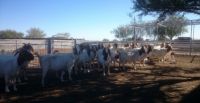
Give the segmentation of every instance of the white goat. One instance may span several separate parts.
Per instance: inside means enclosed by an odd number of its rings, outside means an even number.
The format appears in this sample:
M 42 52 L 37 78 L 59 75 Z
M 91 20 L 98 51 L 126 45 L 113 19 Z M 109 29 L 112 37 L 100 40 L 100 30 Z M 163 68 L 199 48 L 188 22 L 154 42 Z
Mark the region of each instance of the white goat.
M 83 65 L 83 70 L 87 69 L 87 73 L 88 71 L 89 73 L 92 66 L 92 63 L 94 60 L 96 56 L 96 48 L 92 45 L 87 44 L 83 45 L 76 45 L 75 49 L 78 51 L 79 51 L 78 57 L 77 61 L 76 66 L 79 66 L 75 68 L 75 72 L 77 75 L 78 67 L 82 67 Z
M 76 60 L 76 55 L 75 55 L 72 53 L 59 53 L 61 54 L 45 55 L 41 56 L 37 54 L 36 54 L 39 58 L 40 64 L 42 71 L 42 81 L 41 81 L 43 88 L 45 85 L 45 80 L 44 82 L 47 73 L 49 69 L 56 71 L 62 71 L 60 79 L 62 80 L 60 81 L 64 81 L 63 77 L 65 73 L 66 69 L 68 72 L 69 80 L 72 80 L 71 74 L 74 64 Z
M 171 60 L 171 63 L 175 63 L 176 61 L 174 56 L 174 52 L 172 52 L 172 45 L 171 47 L 168 43 L 167 45 L 164 45 L 166 46 L 161 48 L 161 46 L 154 46 L 154 47 L 153 51 L 149 54 L 149 58 L 152 59 L 154 59 L 155 58 L 164 62 L 166 60 L 164 59 L 168 59 L 167 58 Z
M 91 57 L 90 59 L 91 53 L 88 47 L 87 48 L 83 48 L 83 50 L 81 50 L 79 55 L 78 56 L 77 64 L 80 66 L 83 66 L 83 70 L 86 70 L 86 68 L 88 73 L 89 71 L 88 67 L 91 68 L 90 61 L 91 63 Z
M 128 56 L 128 52 L 123 49 L 119 49 L 119 66 L 121 66 L 120 64 L 122 63 L 122 67 L 124 71 L 125 69 L 125 65 L 130 59 L 129 54 Z
M 149 53 L 149 58 L 152 59 L 157 58 L 155 59 L 162 60 L 167 53 L 167 49 L 165 48 L 154 48 L 150 54 Z
M 17 57 L 10 55 L 1 55 L 0 58 L 0 74 L 3 78 L 4 76 L 5 82 L 5 92 L 9 92 L 10 91 L 9 89 L 9 85 L 11 82 L 12 79 L 13 81 L 13 87 L 14 91 L 17 91 L 16 85 L 15 81 L 16 83 L 16 79 L 17 73 L 18 72 L 20 68 L 17 63 Z
M 110 56 L 110 52 L 109 48 L 102 48 L 98 50 L 97 53 L 97 59 L 99 64 L 103 66 L 103 74 L 105 77 L 106 73 L 106 72 L 108 73 L 106 74 L 110 75 L 110 64 L 111 60 Z M 106 71 L 106 68 L 107 66 L 107 71 Z
M 119 63 L 123 63 L 122 64 L 124 70 L 124 67 L 125 63 L 129 62 L 130 63 L 133 65 L 135 70 L 136 70 L 136 62 L 142 62 L 148 55 L 152 50 L 151 46 L 148 46 L 146 51 L 145 48 L 143 46 L 140 48 L 135 48 L 130 51 L 127 52 L 127 51 L 123 49 L 119 50 Z
M 117 61 L 119 58 L 119 50 L 116 48 L 110 48 L 111 58 L 111 62 L 114 63 L 114 68 Z
M 10 91 L 9 88 L 9 84 L 12 82 L 13 87 L 14 91 L 17 91 L 16 84 L 17 71 L 18 73 L 20 69 L 23 64 L 29 61 L 34 59 L 34 57 L 32 53 L 32 52 L 29 51 L 25 49 L 23 49 L 17 52 L 15 56 L 11 55 L 0 55 L 0 76 L 4 77 L 5 81 L 5 92 L 9 92 Z

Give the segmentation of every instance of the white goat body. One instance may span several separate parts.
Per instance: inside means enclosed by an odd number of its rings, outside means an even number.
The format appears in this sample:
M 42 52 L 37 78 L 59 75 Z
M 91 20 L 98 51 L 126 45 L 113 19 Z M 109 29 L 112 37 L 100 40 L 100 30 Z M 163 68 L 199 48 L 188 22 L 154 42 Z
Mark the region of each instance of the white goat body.
M 164 58 L 164 57 L 167 53 L 167 49 L 165 48 L 154 48 L 151 53 L 150 53 L 148 57 L 151 59 L 152 59 L 156 58 L 160 60 Z
M 10 92 L 9 87 L 9 86 L 11 83 L 12 80 L 13 90 L 16 91 L 17 91 L 16 84 L 17 72 L 19 72 L 20 67 L 17 62 L 17 56 L 9 55 L 0 55 L 0 77 L 4 77 L 5 81 L 5 92 Z
M 17 90 L 16 85 L 15 81 L 16 82 L 17 71 L 18 72 L 20 67 L 18 66 L 17 62 L 17 58 L 16 56 L 8 55 L 1 55 L 0 58 L 0 76 L 3 77 L 4 77 L 5 81 L 5 91 L 7 92 L 11 91 L 9 89 L 9 83 L 10 85 L 12 79 L 13 83 L 13 89 L 16 91 Z
M 114 67 L 116 63 L 119 58 L 119 52 L 117 51 L 120 51 L 116 48 L 110 48 L 110 51 L 111 55 L 110 53 L 111 57 L 111 62 L 114 63 Z
M 167 48 L 154 48 L 152 52 L 149 54 L 149 58 L 152 59 L 156 59 L 164 61 L 163 62 L 167 59 L 171 60 L 172 63 L 176 62 L 173 52 L 169 47 L 169 49 Z
M 100 49 L 97 51 L 97 59 L 99 64 L 103 66 L 103 75 L 105 76 L 107 72 L 108 76 L 110 73 L 110 64 L 111 60 L 110 55 L 108 52 L 110 52 L 105 50 L 106 48 L 102 49 L 104 48 Z M 107 58 L 106 55 L 104 53 L 105 51 L 107 54 Z M 107 66 L 107 71 L 106 69 Z M 108 50 L 108 47 L 107 49 Z
M 139 51 L 141 48 L 133 48 L 135 49 L 131 49 L 128 51 L 123 49 L 119 50 L 119 63 L 122 63 L 124 69 L 124 66 L 127 62 L 133 64 L 134 64 L 134 69 L 136 69 L 136 62 L 141 62 L 142 61 L 147 57 L 148 53 L 146 52 L 144 52 L 140 54 Z
M 72 80 L 71 75 L 72 69 L 76 60 L 76 56 L 72 53 L 60 53 L 62 54 L 47 55 L 39 56 L 40 65 L 42 69 L 42 86 L 44 86 L 44 80 L 46 75 L 48 71 L 49 70 L 62 71 L 61 77 L 61 81 L 63 81 L 63 76 L 66 70 L 68 71 L 69 80 Z
M 34 59 L 34 55 L 33 57 L 32 53 L 29 52 L 28 54 L 27 50 L 25 53 L 25 51 L 24 51 L 19 52 L 16 56 L 10 55 L 0 55 L 0 76 L 4 77 L 5 81 L 5 91 L 8 92 L 10 91 L 8 87 L 12 79 L 13 88 L 16 92 L 17 89 L 16 86 L 16 82 L 17 72 L 19 72 L 20 67 L 26 62 Z
M 24 44 L 24 46 L 16 51 L 15 55 L 0 55 L 0 77 L 4 77 L 5 81 L 5 91 L 8 92 L 10 91 L 8 87 L 12 80 L 13 89 L 16 91 L 17 90 L 16 85 L 16 79 L 18 75 L 18 71 L 19 72 L 21 67 L 25 65 L 30 61 L 34 59 L 34 57 L 32 53 L 33 49 L 31 45 L 29 44 Z

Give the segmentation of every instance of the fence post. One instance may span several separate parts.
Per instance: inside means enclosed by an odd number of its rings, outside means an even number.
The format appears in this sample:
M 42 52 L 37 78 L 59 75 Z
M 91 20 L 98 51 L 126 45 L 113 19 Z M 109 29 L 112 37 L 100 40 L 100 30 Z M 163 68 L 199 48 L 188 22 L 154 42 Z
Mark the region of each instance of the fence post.
M 17 44 L 18 45 L 17 40 L 16 39 L 16 45 L 15 43 L 16 47 L 16 51 L 18 48 Z
M 189 53 L 190 57 L 192 53 L 192 32 L 193 28 L 192 30 L 193 26 L 192 21 L 191 19 L 191 30 L 190 43 L 190 49 Z
M 52 42 L 51 38 L 48 38 L 47 41 L 47 54 L 51 54 L 52 52 Z
M 74 39 L 74 48 L 76 45 L 76 39 Z

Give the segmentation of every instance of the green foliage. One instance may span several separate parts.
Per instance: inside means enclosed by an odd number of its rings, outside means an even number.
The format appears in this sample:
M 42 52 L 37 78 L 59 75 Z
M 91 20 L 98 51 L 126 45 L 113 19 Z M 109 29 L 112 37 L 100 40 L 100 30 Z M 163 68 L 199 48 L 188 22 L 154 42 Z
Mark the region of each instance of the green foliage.
M 158 28 L 156 28 L 154 32 L 155 32 L 155 36 L 157 36 L 157 40 L 163 41 L 167 39 L 167 34 L 168 36 L 167 29 L 168 28 L 158 26 Z
M 0 31 L 0 38 L 3 39 L 17 38 L 23 38 L 24 34 L 20 32 L 16 32 L 15 30 L 4 30 Z
M 101 41 L 105 42 L 109 42 L 109 39 L 104 39 Z
M 133 0 L 133 8 L 134 12 L 140 12 L 140 15 L 159 14 L 159 18 L 162 19 L 163 19 L 168 15 L 173 15 L 179 13 L 177 14 L 184 13 L 192 13 L 200 15 L 200 0 Z
M 118 42 L 118 40 L 116 39 L 111 40 L 114 42 Z
M 46 34 L 41 30 L 38 28 L 31 28 L 27 31 L 28 35 L 27 34 L 26 38 L 44 38 Z
M 70 34 L 68 33 L 58 33 L 54 35 L 53 34 L 52 38 L 63 39 L 69 39 L 70 38 Z
M 132 29 L 133 30 L 132 36 L 133 35 L 132 38 L 131 38 L 132 40 L 140 41 L 140 40 L 143 40 L 143 36 L 148 33 L 145 31 L 146 28 L 142 26 L 143 24 L 138 24 L 138 27 L 135 28 L 134 27 Z M 139 27 L 139 28 L 138 28 Z
M 173 37 L 181 35 L 181 33 L 187 32 L 186 27 L 186 19 L 182 16 L 170 16 L 165 19 L 167 20 L 165 20 L 161 23 L 167 27 L 160 26 L 156 26 L 159 28 L 155 28 L 154 32 L 158 39 L 161 40 L 166 40 L 164 39 L 169 38 L 171 41 L 173 38 Z
M 130 26 L 119 26 L 119 27 L 113 30 L 112 33 L 115 34 L 115 37 L 121 39 L 123 41 L 128 40 L 126 39 L 130 38 L 130 35 L 131 37 L 133 33 L 133 29 L 131 28 L 128 27 Z

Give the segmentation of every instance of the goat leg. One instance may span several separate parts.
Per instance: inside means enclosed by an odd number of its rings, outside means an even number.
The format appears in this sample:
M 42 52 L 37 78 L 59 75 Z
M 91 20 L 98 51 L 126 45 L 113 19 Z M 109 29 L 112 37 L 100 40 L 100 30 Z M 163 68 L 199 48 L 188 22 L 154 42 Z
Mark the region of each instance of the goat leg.
M 8 92 L 6 93 L 10 92 L 8 85 L 9 85 L 9 80 L 7 76 L 5 76 L 5 92 Z

